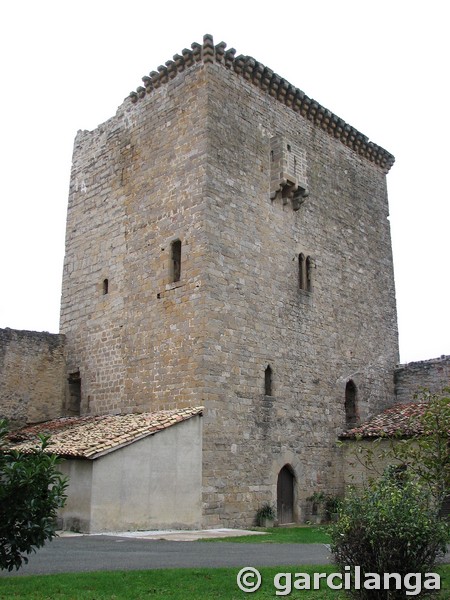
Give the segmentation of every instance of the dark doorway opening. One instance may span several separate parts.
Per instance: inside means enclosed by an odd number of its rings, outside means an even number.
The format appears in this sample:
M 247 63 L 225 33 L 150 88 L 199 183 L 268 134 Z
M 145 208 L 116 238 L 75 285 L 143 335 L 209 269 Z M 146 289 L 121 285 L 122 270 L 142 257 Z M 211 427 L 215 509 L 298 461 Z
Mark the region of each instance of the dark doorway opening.
M 280 471 L 278 475 L 277 488 L 277 508 L 278 524 L 285 524 L 294 522 L 294 483 L 295 477 L 289 465 L 285 465 Z
M 81 407 L 81 380 L 80 371 L 75 371 L 77 372 L 70 373 L 68 377 L 69 393 L 67 412 L 69 416 L 79 416 Z

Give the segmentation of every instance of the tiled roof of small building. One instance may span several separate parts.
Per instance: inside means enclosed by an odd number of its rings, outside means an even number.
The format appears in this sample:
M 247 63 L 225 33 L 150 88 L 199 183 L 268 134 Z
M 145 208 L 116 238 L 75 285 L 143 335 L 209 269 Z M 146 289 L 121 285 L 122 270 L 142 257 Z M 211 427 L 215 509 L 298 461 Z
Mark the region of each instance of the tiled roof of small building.
M 344 432 L 340 437 L 346 439 L 387 437 L 402 436 L 407 437 L 422 433 L 423 429 L 419 417 L 422 416 L 429 405 L 426 401 L 417 403 L 408 403 L 395 405 L 369 420 L 368 422 Z
M 190 407 L 173 410 L 166 410 L 150 413 L 88 416 L 84 417 L 66 417 L 27 427 L 9 435 L 10 448 L 27 453 L 33 451 L 39 444 L 37 436 L 40 434 L 51 435 L 47 451 L 68 458 L 82 458 L 93 459 L 148 436 L 156 433 L 197 415 L 202 415 L 203 407 Z

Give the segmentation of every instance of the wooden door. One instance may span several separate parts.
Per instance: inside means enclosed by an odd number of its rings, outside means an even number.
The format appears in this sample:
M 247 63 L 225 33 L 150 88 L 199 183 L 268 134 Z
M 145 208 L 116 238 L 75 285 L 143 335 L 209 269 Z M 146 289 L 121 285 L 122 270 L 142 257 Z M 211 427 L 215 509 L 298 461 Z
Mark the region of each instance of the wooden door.
M 277 505 L 278 521 L 280 524 L 291 523 L 294 521 L 293 509 L 294 505 L 294 476 L 290 468 L 286 464 L 279 472 L 277 484 Z

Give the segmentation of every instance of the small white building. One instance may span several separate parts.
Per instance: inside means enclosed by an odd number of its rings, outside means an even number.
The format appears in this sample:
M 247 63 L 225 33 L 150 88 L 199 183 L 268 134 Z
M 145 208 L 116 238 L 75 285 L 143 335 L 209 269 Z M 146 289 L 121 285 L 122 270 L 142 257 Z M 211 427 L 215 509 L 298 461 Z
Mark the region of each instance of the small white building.
M 68 499 L 59 516 L 61 528 L 88 533 L 112 531 L 169 529 L 173 528 L 192 529 L 201 527 L 202 505 L 202 406 L 149 413 L 60 418 L 20 430 L 10 437 L 14 449 L 26 452 L 36 447 L 36 435 L 41 434 L 51 435 L 48 451 L 65 459 L 60 466 L 60 472 L 69 476 Z

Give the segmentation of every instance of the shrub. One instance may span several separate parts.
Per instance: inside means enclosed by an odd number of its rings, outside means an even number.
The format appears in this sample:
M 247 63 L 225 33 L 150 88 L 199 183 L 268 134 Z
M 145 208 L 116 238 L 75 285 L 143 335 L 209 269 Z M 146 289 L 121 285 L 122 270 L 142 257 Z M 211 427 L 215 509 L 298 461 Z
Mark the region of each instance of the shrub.
M 444 388 L 440 393 L 434 394 L 423 388 L 414 398 L 426 406 L 426 410 L 419 416 L 412 416 L 407 424 L 392 437 L 382 435 L 365 448 L 357 445 L 355 449 L 355 458 L 367 471 L 373 477 L 381 476 L 380 465 L 393 464 L 404 467 L 426 488 L 433 499 L 438 512 L 442 507 L 445 500 L 450 494 L 450 388 Z M 387 439 L 389 443 L 388 447 L 383 450 L 381 446 Z
M 324 515 L 327 521 L 331 521 L 338 512 L 341 501 L 341 497 L 331 494 L 327 494 L 323 492 L 315 492 L 310 496 L 306 500 L 312 503 L 312 514 L 316 515 L 319 507 L 323 507 Z
M 427 402 L 427 410 L 418 420 L 423 431 L 406 439 L 399 440 L 392 445 L 391 455 L 396 461 L 405 464 L 412 473 L 429 488 L 430 493 L 435 500 L 438 512 L 450 491 L 450 388 L 444 388 L 441 394 L 432 394 L 426 389 L 415 397 L 422 402 Z
M 23 562 L 28 562 L 26 555 L 34 551 L 56 535 L 56 521 L 57 509 L 65 504 L 67 481 L 57 470 L 58 458 L 45 452 L 48 442 L 48 437 L 40 436 L 40 446 L 29 455 L 7 449 L 5 442 L 7 430 L 5 421 L 0 421 L 0 568 L 10 571 L 14 568 L 19 569 Z
M 330 528 L 332 542 L 331 547 L 336 562 L 342 570 L 347 566 L 351 567 L 360 566 L 362 573 L 378 573 L 383 581 L 383 573 L 400 573 L 403 582 L 406 574 L 415 573 L 425 574 L 432 571 L 438 557 L 445 552 L 448 529 L 448 525 L 438 519 L 433 501 L 426 489 L 406 472 L 390 467 L 380 479 L 373 482 L 358 495 L 355 490 L 351 491 L 339 508 L 339 521 Z M 405 590 L 353 590 L 348 593 L 353 597 L 361 600 L 372 599 L 390 599 L 405 598 Z
M 276 516 L 276 509 L 274 505 L 266 501 L 257 511 L 255 520 L 257 525 L 262 526 L 265 521 L 271 521 L 275 520 Z

